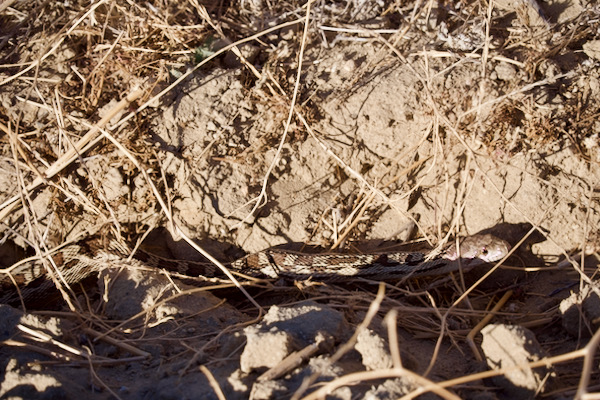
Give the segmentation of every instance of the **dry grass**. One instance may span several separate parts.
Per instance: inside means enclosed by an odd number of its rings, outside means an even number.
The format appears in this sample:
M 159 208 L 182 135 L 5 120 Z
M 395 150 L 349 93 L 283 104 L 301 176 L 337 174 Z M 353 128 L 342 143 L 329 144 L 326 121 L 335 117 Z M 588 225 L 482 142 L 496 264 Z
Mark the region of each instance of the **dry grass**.
M 310 138 L 327 155 L 341 181 L 353 181 L 352 196 L 332 198 L 311 227 L 311 241 L 333 250 L 349 247 L 364 238 L 376 216 L 390 208 L 410 221 L 419 238 L 438 251 L 463 233 L 470 194 L 481 181 L 504 201 L 504 205 L 532 227 L 515 241 L 511 255 L 534 234 L 541 234 L 575 270 L 581 285 L 594 285 L 584 263 L 585 255 L 596 254 L 598 227 L 589 225 L 590 218 L 578 222 L 580 260 L 545 228 L 544 219 L 559 206 L 573 201 L 567 187 L 557 187 L 545 177 L 534 176 L 556 195 L 539 219 L 532 219 L 493 176 L 487 162 L 502 163 L 507 170 L 522 168 L 511 164 L 511 157 L 546 146 L 574 148 L 574 156 L 592 168 L 598 167 L 596 119 L 600 106 L 590 93 L 567 90 L 586 77 L 580 64 L 567 71 L 557 71 L 555 56 L 596 37 L 598 10 L 583 11 L 574 19 L 535 27 L 521 9 L 512 27 L 503 22 L 512 12 L 492 9 L 492 3 L 470 2 L 456 15 L 446 16 L 450 32 L 485 32 L 473 50 L 441 50 L 424 47 L 436 36 L 427 26 L 436 16 L 436 1 L 418 2 L 347 14 L 348 9 L 320 2 L 280 3 L 267 11 L 254 2 L 201 4 L 193 0 L 176 9 L 171 5 L 101 0 L 93 4 L 14 1 L 0 3 L 0 122 L 3 164 L 9 178 L 0 208 L 3 243 L 9 240 L 30 248 L 55 283 L 70 312 L 49 314 L 78 321 L 88 334 L 136 355 L 129 358 L 108 360 L 58 342 L 24 326 L 23 333 L 45 345 L 6 340 L 4 346 L 25 346 L 61 362 L 85 363 L 98 384 L 112 392 L 95 371 L 100 365 L 137 362 L 150 354 L 123 339 L 128 333 L 141 338 L 150 324 L 159 324 L 152 313 L 157 307 L 193 293 L 235 287 L 247 298 L 238 302 L 257 318 L 217 333 L 201 350 L 188 349 L 192 357 L 182 373 L 202 357 L 220 337 L 259 320 L 263 314 L 262 295 L 283 291 L 267 282 L 239 280 L 214 254 L 199 245 L 174 216 L 176 191 L 151 136 L 150 124 L 172 100 L 184 93 L 195 74 L 219 67 L 233 55 L 254 106 L 283 110 L 278 132 L 265 132 L 258 144 L 226 154 L 213 151 L 213 144 L 226 139 L 215 138 L 200 155 L 215 162 L 250 163 L 257 161 L 254 193 L 231 214 L 231 232 L 254 220 L 269 203 L 274 175 L 279 176 L 284 150 Z M 416 145 L 368 170 L 358 170 L 322 129 L 320 97 L 303 81 L 320 56 L 318 48 L 363 41 L 373 44 L 374 52 L 336 92 L 342 102 L 397 63 L 411 71 L 420 85 L 430 124 Z M 123 322 L 108 321 L 88 297 L 84 305 L 62 276 L 53 249 L 94 236 L 125 241 L 134 249 L 153 228 L 163 226 L 221 269 L 232 283 L 220 283 L 157 298 L 155 305 Z M 498 311 L 512 292 L 480 290 L 480 286 L 507 261 L 508 255 L 477 281 L 468 285 L 463 280 L 428 286 L 430 282 L 412 282 L 410 289 L 381 285 L 377 294 L 371 289 L 358 291 L 312 284 L 300 288 L 301 296 L 332 305 L 348 314 L 368 312 L 350 340 L 329 358 L 332 364 L 349 351 L 361 329 L 366 329 L 376 315 L 386 315 L 390 339 L 398 326 L 414 334 L 438 340 L 428 372 L 436 362 L 441 342 L 448 337 L 458 347 L 468 339 L 476 357 L 480 357 L 471 327 L 495 317 L 517 322 L 522 326 L 544 326 L 561 317 L 556 307 L 535 315 Z M 345 375 L 305 395 L 317 375 L 306 381 L 293 398 L 316 399 L 353 382 L 409 376 L 419 388 L 402 398 L 412 398 L 429 391 L 448 399 L 458 398 L 449 388 L 509 372 L 507 367 L 438 382 L 403 368 L 396 341 L 390 340 L 394 368 Z M 97 157 L 119 167 L 127 181 L 142 185 L 149 193 L 144 207 L 152 212 L 122 220 L 118 206 L 135 200 L 129 194 L 116 202 L 108 198 L 101 182 L 87 166 L 86 161 Z M 532 362 L 527 367 L 551 366 L 583 358 L 583 366 L 572 368 L 581 374 L 575 399 L 598 398 L 591 380 L 600 334 L 598 330 L 582 348 Z M 422 195 L 433 187 L 446 188 L 438 208 L 428 220 L 419 219 L 401 203 Z M 458 99 L 444 87 L 447 76 L 462 73 L 464 65 L 478 76 L 476 99 Z M 506 85 L 503 92 L 490 89 L 490 63 L 501 61 L 515 65 L 527 74 L 513 86 Z M 573 179 L 589 189 L 574 207 L 586 208 L 588 216 L 598 212 L 598 184 L 579 175 Z M 398 20 L 399 29 L 367 28 L 359 17 L 376 11 L 376 18 Z M 456 190 L 451 192 L 453 167 L 449 165 L 449 151 L 458 147 L 463 161 Z M 563 98 L 558 112 L 547 112 L 535 101 L 559 93 L 573 94 Z M 202 367 L 216 394 L 224 396 L 210 370 Z M 412 157 L 422 145 L 431 143 L 432 153 L 420 158 Z M 260 52 L 252 61 L 242 47 L 253 43 Z M 17 287 L 12 273 L 20 264 L 0 270 Z M 37 207 L 43 196 L 50 196 L 49 210 Z M 271 36 L 289 30 L 284 44 Z M 573 388 L 564 387 L 552 395 L 563 395 Z M 81 231 L 74 215 L 87 222 Z

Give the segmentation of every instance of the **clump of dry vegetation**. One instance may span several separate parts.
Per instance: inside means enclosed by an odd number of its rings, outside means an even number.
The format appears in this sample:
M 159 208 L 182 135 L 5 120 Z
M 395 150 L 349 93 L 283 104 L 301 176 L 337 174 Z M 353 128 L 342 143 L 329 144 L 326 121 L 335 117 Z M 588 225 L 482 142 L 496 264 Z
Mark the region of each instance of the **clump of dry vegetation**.
M 414 398 L 430 391 L 443 398 L 597 398 L 600 287 L 597 278 L 600 213 L 600 34 L 600 10 L 593 2 L 421 1 L 152 2 L 3 0 L 0 4 L 0 255 L 0 318 L 6 325 L 1 338 L 0 395 L 33 398 L 37 396 L 117 398 L 194 397 L 207 392 L 206 398 Z M 437 254 L 454 239 L 482 231 L 509 241 L 512 251 L 490 268 L 449 276 L 407 281 L 286 282 L 242 276 L 226 266 L 236 258 L 274 246 L 303 251 L 379 252 L 402 248 Z M 68 273 L 82 265 L 103 265 L 78 279 Z M 224 270 L 222 280 L 201 272 Z

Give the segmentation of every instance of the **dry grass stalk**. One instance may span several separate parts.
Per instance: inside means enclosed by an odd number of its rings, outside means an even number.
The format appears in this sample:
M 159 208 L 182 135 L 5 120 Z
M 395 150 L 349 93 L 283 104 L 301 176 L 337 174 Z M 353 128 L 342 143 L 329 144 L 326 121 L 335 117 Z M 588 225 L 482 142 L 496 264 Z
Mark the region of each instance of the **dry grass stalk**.
M 557 246 L 583 282 L 588 284 L 592 281 L 584 272 L 584 251 L 574 259 L 564 247 L 543 230 L 543 220 L 534 221 L 508 197 L 481 165 L 491 157 L 474 149 L 470 133 L 480 126 L 483 113 L 486 109 L 498 108 L 509 101 L 517 103 L 533 90 L 563 80 L 577 77 L 578 72 L 572 71 L 532 82 L 487 100 L 485 81 L 489 74 L 489 66 L 492 61 L 500 61 L 514 65 L 521 69 L 531 68 L 531 59 L 520 61 L 496 53 L 491 45 L 490 27 L 493 23 L 493 3 L 479 13 L 485 29 L 482 51 L 461 53 L 429 49 L 405 52 L 406 35 L 414 31 L 421 16 L 427 21 L 431 18 L 435 2 L 431 1 L 416 4 L 405 24 L 394 30 L 330 27 L 320 23 L 319 29 L 323 31 L 362 35 L 360 39 L 373 38 L 384 46 L 378 53 L 392 54 L 419 77 L 433 115 L 431 128 L 424 133 L 420 144 L 431 139 L 435 144 L 433 152 L 420 160 L 413 160 L 384 185 L 377 185 L 380 180 L 351 167 L 342 154 L 327 143 L 327 132 L 317 134 L 303 109 L 296 104 L 301 84 L 300 78 L 305 49 L 311 47 L 308 37 L 311 19 L 319 16 L 310 16 L 312 1 L 303 8 L 290 3 L 293 13 L 304 12 L 304 17 L 279 24 L 231 43 L 219 50 L 191 68 L 153 96 L 168 78 L 167 68 L 185 65 L 175 55 L 192 54 L 187 32 L 204 32 L 209 27 L 221 37 L 226 37 L 222 24 L 234 25 L 225 18 L 216 20 L 201 4 L 194 0 L 191 4 L 201 18 L 201 23 L 187 26 L 176 25 L 165 16 L 164 10 L 147 11 L 155 6 L 131 4 L 131 8 L 109 0 L 102 0 L 71 16 L 68 22 L 59 32 L 50 30 L 44 42 L 49 43 L 29 61 L 1 66 L 6 68 L 25 67 L 18 72 L 1 80 L 0 86 L 19 83 L 30 84 L 40 101 L 19 97 L 19 106 L 33 106 L 41 110 L 50 110 L 53 119 L 64 137 L 63 142 L 69 143 L 67 132 L 75 124 L 89 127 L 88 133 L 53 163 L 49 163 L 20 133 L 22 121 L 10 121 L 0 127 L 7 135 L 13 148 L 13 160 L 18 170 L 18 179 L 23 193 L 0 204 L 0 220 L 5 221 L 16 217 L 18 205 L 24 206 L 27 222 L 19 232 L 29 230 L 31 237 L 18 232 L 37 249 L 38 257 L 50 260 L 53 252 L 45 247 L 46 234 L 30 206 L 35 190 L 45 185 L 53 187 L 83 207 L 86 212 L 100 216 L 112 224 L 111 228 L 118 236 L 124 231 L 108 201 L 100 196 L 87 193 L 66 178 L 58 179 L 59 173 L 70 167 L 100 140 L 107 139 L 127 158 L 144 178 L 168 223 L 171 232 L 182 237 L 225 272 L 234 284 L 222 283 L 196 290 L 184 291 L 158 302 L 155 306 L 196 292 L 237 286 L 262 315 L 262 307 L 243 287 L 248 284 L 239 282 L 229 270 L 193 241 L 174 221 L 172 200 L 166 172 L 160 169 L 161 179 L 155 179 L 148 171 L 147 160 L 134 155 L 133 145 L 115 137 L 109 131 L 126 130 L 129 122 L 177 88 L 181 88 L 186 79 L 213 60 L 229 51 L 235 52 L 251 75 L 265 82 L 269 90 L 267 101 L 286 105 L 287 121 L 277 147 L 275 156 L 263 175 L 260 193 L 240 209 L 254 203 L 251 211 L 244 220 L 257 211 L 266 199 L 270 176 L 277 163 L 289 133 L 293 115 L 302 123 L 308 133 L 331 159 L 362 187 L 348 216 L 339 223 L 335 218 L 331 228 L 336 234 L 331 248 L 336 248 L 361 233 L 360 220 L 374 209 L 378 211 L 388 206 L 413 221 L 428 244 L 441 246 L 460 231 L 468 199 L 480 176 L 506 203 L 534 227 L 519 240 L 513 252 L 536 230 Z M 395 310 L 388 315 L 394 369 L 343 377 L 307 398 L 315 398 L 329 390 L 354 381 L 412 375 L 401 367 L 401 361 L 391 329 L 393 320 L 400 319 L 400 325 L 414 332 L 428 332 L 439 339 L 429 370 L 435 362 L 440 342 L 448 335 L 453 341 L 457 335 L 464 335 L 466 330 L 448 329 L 448 317 L 465 318 L 485 315 L 486 311 L 477 309 L 458 309 L 458 305 L 465 300 L 472 299 L 476 289 L 503 264 L 503 259 L 488 273 L 474 284 L 458 292 L 462 294 L 453 302 L 435 303 L 438 297 L 420 289 L 410 294 L 402 288 L 390 287 L 393 291 L 383 300 L 377 295 L 376 302 L 367 305 L 374 295 L 366 290 L 359 296 L 342 288 L 322 288 L 316 285 L 303 287 L 305 295 L 315 300 L 340 303 L 339 309 L 363 310 L 370 306 L 368 316 L 358 330 L 364 328 L 377 308 L 384 312 L 395 306 L 401 311 L 397 317 Z M 271 71 L 262 72 L 242 56 L 239 46 L 256 40 L 278 30 L 303 23 L 304 27 L 292 95 L 286 92 Z M 408 187 L 402 189 L 401 198 L 405 198 L 421 189 L 424 181 L 431 174 L 437 174 L 439 185 L 446 185 L 447 190 L 432 228 L 400 208 L 385 191 L 393 183 L 402 183 L 409 173 L 427 164 L 427 172 Z M 479 95 L 477 102 L 452 121 L 447 116 L 440 97 L 433 93 L 435 80 L 471 61 L 476 61 L 480 70 Z M 61 80 L 39 76 L 38 72 L 58 53 L 65 42 L 72 39 L 81 40 L 86 49 L 85 59 L 90 61 L 91 69 L 73 68 L 73 74 L 80 80 L 74 90 L 81 99 L 74 101 L 56 88 L 53 98 L 43 89 L 42 84 L 57 85 Z M 144 357 L 148 354 L 107 335 L 116 333 L 136 319 L 138 325 L 127 327 L 143 334 L 149 324 L 151 309 L 115 326 L 92 312 L 82 314 L 80 306 L 74 303 L 75 296 L 65 283 L 60 284 L 60 274 L 56 266 L 48 266 L 49 271 L 55 271 L 57 286 L 63 290 L 63 296 L 78 317 L 98 326 L 95 336 Z M 136 97 L 150 98 L 107 130 L 101 129 L 110 119 L 107 115 L 95 125 L 68 114 L 62 102 L 73 110 L 79 103 L 94 108 L 106 97 L 119 98 L 120 93 L 132 93 L 126 100 L 134 101 Z M 450 169 L 445 160 L 444 144 L 449 139 L 443 137 L 442 129 L 461 144 L 467 159 L 456 197 L 450 198 L 448 173 Z M 598 332 L 584 349 L 544 360 L 548 364 L 564 362 L 583 356 L 585 361 L 577 398 L 593 398 L 586 392 L 590 387 L 589 376 L 592 371 L 593 352 L 599 340 Z M 502 370 L 435 384 L 420 376 L 411 376 L 423 386 L 406 398 L 411 398 L 430 389 L 444 398 L 456 398 L 444 388 L 506 371 Z M 531 31 L 521 37 L 512 31 L 513 42 L 506 50 L 521 47 L 532 47 L 551 33 L 549 26 L 542 32 Z M 144 82 L 145 92 L 133 92 L 125 86 L 108 86 L 112 73 L 129 64 L 130 68 L 125 75 L 128 81 Z M 355 84 L 369 71 L 386 66 L 383 57 L 373 57 L 353 80 Z M 550 51 L 555 54 L 582 35 L 588 29 L 577 31 L 576 27 Z M 433 71 L 430 65 L 435 58 L 453 58 L 457 61 L 439 71 Z M 550 311 L 520 324 L 545 323 L 553 317 Z M 29 13 L 0 44 L 0 52 L 6 43 L 34 13 Z M 586 249 L 591 230 L 586 220 L 583 229 L 582 249 Z M 566 190 L 547 211 L 544 218 L 556 207 L 570 197 Z M 587 198 L 588 213 L 592 212 L 594 185 L 590 183 Z M 409 301 L 420 302 L 424 306 L 404 305 L 397 297 L 410 295 Z M 416 149 L 410 148 L 393 162 L 400 164 Z M 90 369 L 96 380 L 104 386 L 91 367 L 107 360 L 90 360 Z M 544 178 L 538 178 L 555 191 L 563 190 Z M 0 11 L 13 6 L 15 1 L 8 0 L 0 5 Z M 10 274 L 20 263 L 0 271 L 12 278 Z M 25 173 L 33 173 L 35 177 L 32 183 L 26 184 Z M 145 58 L 145 54 L 160 54 L 163 59 Z M 213 387 L 218 396 L 223 396 L 217 382 Z M 395 33 L 394 40 L 387 40 L 383 35 Z M 189 365 L 193 364 L 203 350 L 199 350 Z M 92 46 L 91 37 L 97 37 L 97 47 Z M 150 35 L 150 31 L 160 32 L 160 38 Z M 114 18 L 113 10 L 117 11 L 122 20 Z M 122 64 L 115 62 L 117 56 L 125 60 Z M 153 75 L 154 82 L 150 82 L 145 75 Z M 465 7 L 477 7 L 481 4 L 466 4 Z M 505 168 L 518 168 L 506 162 Z M 210 380 L 212 375 L 206 369 L 205 374 Z M 87 310 L 93 310 L 87 298 Z M 94 20 L 100 21 L 101 28 L 94 24 Z M 123 108 L 128 104 L 122 102 L 118 107 Z M 151 74 L 137 72 L 151 70 Z M 34 71 L 36 76 L 25 76 Z M 464 20 L 465 27 L 472 22 Z M 275 291 L 281 289 L 265 286 Z M 133 61 L 138 55 L 141 61 Z M 168 272 L 169 278 L 176 275 Z M 484 297 L 492 297 L 487 292 Z

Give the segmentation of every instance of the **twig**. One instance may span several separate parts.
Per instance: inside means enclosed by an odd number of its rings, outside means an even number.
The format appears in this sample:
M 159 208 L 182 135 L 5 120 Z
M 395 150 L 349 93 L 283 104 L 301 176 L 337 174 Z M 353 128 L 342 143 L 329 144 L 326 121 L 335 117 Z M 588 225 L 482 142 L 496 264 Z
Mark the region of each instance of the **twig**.
M 483 359 L 474 341 L 475 335 L 480 332 L 483 327 L 495 316 L 497 311 L 500 310 L 512 295 L 513 291 L 512 290 L 508 290 L 492 309 L 486 315 L 468 334 L 466 340 L 472 351 L 476 359 L 481 362 Z

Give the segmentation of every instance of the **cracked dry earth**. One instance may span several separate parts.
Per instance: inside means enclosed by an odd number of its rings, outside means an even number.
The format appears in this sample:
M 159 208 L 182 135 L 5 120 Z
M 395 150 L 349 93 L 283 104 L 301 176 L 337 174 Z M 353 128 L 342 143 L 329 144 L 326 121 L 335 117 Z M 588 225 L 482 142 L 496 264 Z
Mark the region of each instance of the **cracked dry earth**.
M 600 42 L 589 35 L 540 61 L 533 86 L 528 65 L 496 50 L 484 66 L 479 58 L 454 59 L 453 53 L 482 35 L 475 25 L 465 32 L 447 31 L 441 45 L 437 40 L 442 23 L 415 32 L 400 58 L 378 41 L 342 41 L 326 46 L 314 39 L 305 50 L 298 111 L 307 123 L 297 116 L 283 137 L 290 97 L 272 95 L 267 88 L 267 65 L 290 94 L 294 85 L 299 30 L 280 30 L 262 39 L 272 47 L 254 41 L 241 48 L 246 54 L 262 54 L 265 80 L 250 80 L 244 67 L 224 59 L 196 71 L 139 116 L 133 127 L 119 129 L 117 139 L 143 162 L 147 176 L 108 140 L 64 170 L 60 179 L 32 194 L 29 205 L 50 248 L 66 241 L 115 235 L 117 225 L 128 243 L 165 258 L 208 262 L 181 238 L 187 236 L 223 263 L 272 247 L 316 252 L 331 249 L 344 252 L 386 251 L 390 249 L 428 250 L 458 238 L 484 231 L 508 241 L 515 251 L 481 282 L 490 265 L 459 275 L 380 284 L 366 280 L 338 283 L 241 280 L 264 314 L 229 282 L 187 277 L 125 261 L 76 286 L 75 313 L 58 296 L 23 310 L 20 304 L 0 305 L 0 398 L 187 399 L 242 399 L 300 398 L 324 387 L 328 398 L 394 399 L 435 382 L 447 382 L 481 372 L 534 362 L 583 348 L 600 326 L 599 286 L 595 277 L 600 220 L 600 126 L 593 105 L 600 101 Z M 513 369 L 494 377 L 452 382 L 448 390 L 464 399 L 573 398 L 584 369 L 580 358 L 536 368 Z M 3 221 L 3 269 L 30 254 L 21 214 L 14 212 Z M 2 115 L 32 126 L 49 115 L 34 104 L 14 103 L 25 87 L 13 82 L 0 95 Z M 9 142 L 4 140 L 0 174 L 2 202 L 19 193 Z M 565 2 L 563 7 L 546 9 L 547 17 L 558 24 L 595 11 L 576 2 Z M 503 302 L 469 346 L 467 335 L 505 295 Z M 147 177 L 155 182 L 174 219 L 167 222 Z M 600 391 L 597 356 L 590 371 L 589 391 Z M 67 42 L 56 61 L 67 72 L 71 61 Z M 405 371 L 393 370 L 396 344 Z M 368 311 L 384 288 L 385 296 L 374 314 Z M 517 15 L 508 13 L 498 23 L 516 23 Z M 88 204 L 77 196 L 79 188 L 94 200 Z M 100 117 L 115 105 L 110 102 L 99 111 Z M 427 393 L 418 398 L 439 398 L 440 394 Z M 264 189 L 257 210 L 250 212 Z M 579 264 L 565 261 L 568 254 Z M 46 135 L 59 135 L 50 127 Z

